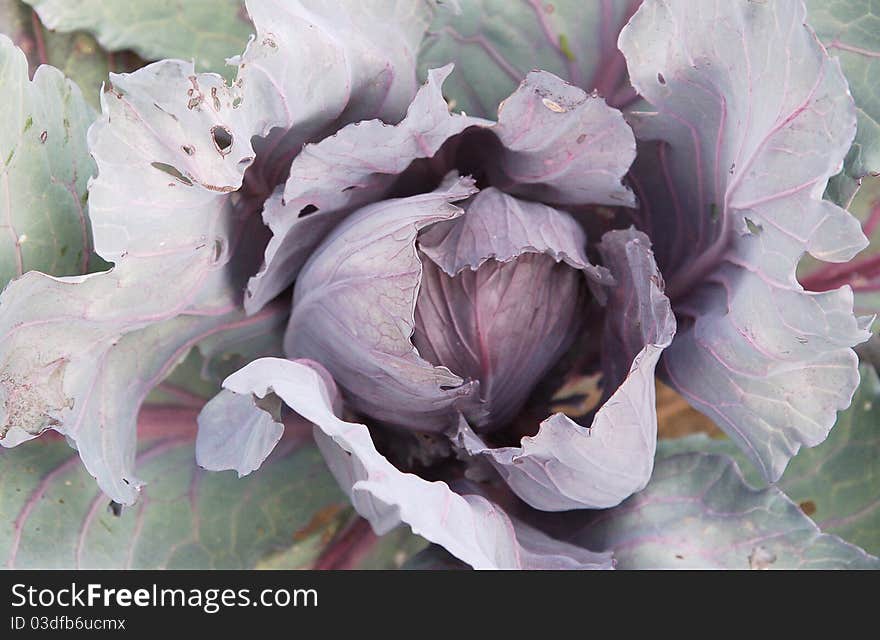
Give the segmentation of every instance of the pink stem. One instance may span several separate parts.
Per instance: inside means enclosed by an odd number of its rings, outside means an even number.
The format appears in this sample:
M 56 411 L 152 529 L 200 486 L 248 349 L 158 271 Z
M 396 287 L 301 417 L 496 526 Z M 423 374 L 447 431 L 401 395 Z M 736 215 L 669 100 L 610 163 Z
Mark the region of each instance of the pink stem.
M 32 15 L 31 15 L 35 41 L 40 64 L 48 64 L 48 57 L 42 29 L 43 27 L 41 22 L 36 12 L 32 10 Z
M 853 285 L 856 278 L 867 279 L 880 275 L 880 267 L 876 255 L 856 261 L 840 264 L 826 264 L 805 276 L 801 283 L 804 288 L 811 291 L 826 291 L 847 284 Z M 866 237 L 871 238 L 880 224 L 880 199 L 872 201 L 870 213 L 862 225 L 862 230 Z
M 865 235 L 870 239 L 880 224 L 880 199 L 874 200 L 871 205 L 871 210 L 867 220 L 863 223 L 862 228 Z
M 863 259 L 842 264 L 835 264 L 826 266 L 802 279 L 801 283 L 804 288 L 810 291 L 827 291 L 849 283 L 855 288 L 859 288 L 855 280 L 870 280 L 880 275 L 880 254 Z
M 138 418 L 138 437 L 147 439 L 185 436 L 193 439 L 196 433 L 198 410 L 193 407 L 173 406 L 145 405 L 141 408 Z

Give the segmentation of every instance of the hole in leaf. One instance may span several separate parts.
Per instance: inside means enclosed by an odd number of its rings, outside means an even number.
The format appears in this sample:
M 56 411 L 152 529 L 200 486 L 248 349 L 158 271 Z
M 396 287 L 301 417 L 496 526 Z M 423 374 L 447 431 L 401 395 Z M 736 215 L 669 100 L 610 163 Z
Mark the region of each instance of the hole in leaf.
M 215 125 L 211 130 L 211 135 L 216 148 L 224 156 L 230 152 L 233 142 L 233 137 L 231 131 L 226 127 L 222 125 Z
M 747 228 L 750 234 L 757 236 L 763 232 L 763 228 L 761 225 L 754 222 L 748 218 L 744 218 Z
M 342 193 L 347 192 L 357 188 L 357 186 L 355 185 L 351 185 L 342 189 Z
M 195 151 L 195 148 L 191 145 L 184 145 L 183 144 L 182 149 L 186 154 L 190 156 L 194 155 Z
M 300 210 L 299 217 L 303 217 L 318 211 L 318 207 L 312 204 L 308 204 Z
M 193 182 L 174 167 L 168 164 L 159 162 L 152 162 L 151 166 L 171 176 L 180 182 L 188 186 L 192 186 Z
M 115 517 L 119 517 L 122 515 L 122 511 L 123 507 L 120 503 L 114 501 L 110 501 L 107 508 L 109 513 L 111 513 Z
M 213 247 L 212 261 L 215 265 L 220 261 L 224 253 L 225 247 L 225 241 L 221 238 L 216 238 L 214 242 Z
M 658 82 L 662 85 L 666 85 L 666 81 L 665 78 L 663 74 L 658 72 L 657 77 Z

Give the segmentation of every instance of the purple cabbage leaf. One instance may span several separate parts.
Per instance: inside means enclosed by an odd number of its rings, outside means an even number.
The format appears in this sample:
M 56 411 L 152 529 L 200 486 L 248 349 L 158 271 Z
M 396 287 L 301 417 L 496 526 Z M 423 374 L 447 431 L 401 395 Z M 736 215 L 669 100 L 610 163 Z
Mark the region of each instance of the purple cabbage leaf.
M 583 427 L 564 414 L 557 413 L 542 422 L 536 434 L 522 439 L 520 447 L 487 448 L 465 422 L 460 426 L 458 436 L 469 453 L 487 457 L 518 496 L 533 507 L 546 511 L 610 507 L 643 488 L 651 477 L 657 434 L 656 417 L 654 413 L 654 369 L 664 348 L 671 342 L 675 329 L 675 323 L 651 254 L 647 238 L 637 231 L 611 231 L 604 236 L 598 248 L 617 283 L 612 289 L 603 330 L 606 384 L 615 390 L 597 412 L 590 428 Z M 632 362 L 628 369 L 621 369 L 621 360 Z
M 636 222 L 653 239 L 657 259 L 680 324 L 676 339 L 664 356 L 662 371 L 674 388 L 727 432 L 771 481 L 779 479 L 789 459 L 803 446 L 814 446 L 826 438 L 838 411 L 848 406 L 859 379 L 853 346 L 868 339 L 867 321 L 853 316 L 853 295 L 848 286 L 818 294 L 804 291 L 794 274 L 804 252 L 826 262 L 846 262 L 867 244 L 856 218 L 821 197 L 829 178 L 839 170 L 855 133 L 855 110 L 838 62 L 829 58 L 805 23 L 805 10 L 800 2 L 754 3 L 647 2 L 622 32 L 619 40 L 635 87 L 657 111 L 629 115 L 641 148 L 630 177 L 642 205 Z
M 277 304 L 249 318 L 241 307 L 243 286 L 258 267 L 266 239 L 258 212 L 265 197 L 261 167 L 253 167 L 253 178 L 246 184 L 243 177 L 256 158 L 251 138 L 283 130 L 286 136 L 261 140 L 279 154 L 289 153 L 289 144 L 340 118 L 344 111 L 379 110 L 393 114 L 415 80 L 413 52 L 430 11 L 405 4 L 384 6 L 403 15 L 391 39 L 371 41 L 362 31 L 349 40 L 309 26 L 314 15 L 298 4 L 286 4 L 280 18 L 277 3 L 257 1 L 248 4 L 259 33 L 241 59 L 237 81 L 229 86 L 216 74 L 196 74 L 189 63 L 161 61 L 130 74 L 112 75 L 102 95 L 102 115 L 89 131 L 89 147 L 99 170 L 89 186 L 89 211 L 96 253 L 115 266 L 107 272 L 57 279 L 32 270 L 11 283 L 2 294 L 0 361 L 3 406 L 0 444 L 11 447 L 52 428 L 64 434 L 78 449 L 86 467 L 109 497 L 122 504 L 134 504 L 140 483 L 133 473 L 137 412 L 147 394 L 197 342 L 219 333 L 252 325 L 276 326 Z M 358 69 L 336 64 L 333 72 L 346 74 L 331 82 L 317 67 L 301 60 L 293 68 L 277 54 L 278 46 L 288 38 L 314 59 L 358 59 Z M 293 116 L 281 91 L 310 84 L 316 87 Z M 357 17 L 344 7 L 326 6 L 330 24 L 352 31 Z M 386 81 L 382 88 L 350 78 L 374 77 L 372 68 Z M 380 22 L 384 14 L 371 11 L 369 19 Z M 275 32 L 264 32 L 261 24 L 271 24 Z
M 348 126 L 332 137 L 306 147 L 293 162 L 286 188 L 273 194 L 264 216 L 281 238 L 250 290 L 258 293 L 274 269 L 283 280 L 265 295 L 267 299 L 296 279 L 284 353 L 301 367 L 316 367 L 332 379 L 336 406 L 326 397 L 320 420 L 285 381 L 297 371 L 278 358 L 258 361 L 226 380 L 225 387 L 242 395 L 236 405 L 251 410 L 258 433 L 228 439 L 229 449 L 214 446 L 212 435 L 227 438 L 217 427 L 206 433 L 203 463 L 212 468 L 250 466 L 266 454 L 232 444 L 257 441 L 273 430 L 250 395 L 278 394 L 289 407 L 316 423 L 316 435 L 340 484 L 350 489 L 356 507 L 381 533 L 404 521 L 422 535 L 451 547 L 479 567 L 608 565 L 608 558 L 559 545 L 506 514 L 471 478 L 493 472 L 480 458 L 488 454 L 501 469 L 514 466 L 508 448 L 489 448 L 473 431 L 468 436 L 484 450 L 477 452 L 461 442 L 461 425 L 473 424 L 481 433 L 517 437 L 509 426 L 542 378 L 584 333 L 583 308 L 590 306 L 613 328 L 606 343 L 597 346 L 610 379 L 616 392 L 585 427 L 558 413 L 539 429 L 535 441 L 544 450 L 520 454 L 523 471 L 503 471 L 512 490 L 552 510 L 614 505 L 644 486 L 650 475 L 656 441 L 653 386 L 653 368 L 675 329 L 646 236 L 633 230 L 609 233 L 596 248 L 619 274 L 593 264 L 585 253 L 588 238 L 571 213 L 512 196 L 511 192 L 569 205 L 634 203 L 633 196 L 620 182 L 633 158 L 634 141 L 621 116 L 602 102 L 546 73 L 532 73 L 502 106 L 498 124 L 448 113 L 438 87 L 452 69 L 430 74 L 404 119 L 393 128 L 374 120 Z M 434 468 L 445 478 L 442 500 L 463 510 L 450 527 L 405 486 L 419 477 L 401 470 L 418 463 Z M 385 455 L 372 443 L 355 446 L 340 434 L 334 409 L 370 417 L 371 427 L 361 425 L 359 439 L 376 435 Z M 467 522 L 492 512 L 501 524 L 493 546 L 473 539 Z M 483 162 L 476 175 L 494 185 L 477 192 L 471 180 L 455 177 L 455 170 L 472 169 L 475 157 Z M 583 441 L 583 449 L 567 459 L 571 434 Z M 554 466 L 548 476 L 534 475 L 540 457 Z M 320 219 L 314 235 L 297 232 Z M 378 474 L 382 483 L 367 482 L 363 474 Z M 233 448 L 241 459 L 223 460 Z M 578 487 L 590 475 L 591 491 Z M 609 466 L 618 470 L 606 480 L 603 473 Z M 387 199 L 419 189 L 419 194 Z M 214 423 L 203 413 L 203 426 Z
M 264 397 L 270 389 L 299 414 L 315 425 L 315 437 L 333 474 L 348 493 L 357 511 L 370 522 L 377 533 L 386 533 L 403 521 L 416 533 L 441 545 L 475 568 L 611 568 L 611 554 L 595 554 L 579 546 L 556 541 L 536 529 L 513 519 L 479 492 L 455 491 L 444 481 L 429 481 L 411 473 L 403 473 L 377 451 L 367 426 L 340 420 L 333 408 L 340 400 L 328 374 L 305 361 L 267 358 L 255 361 L 226 380 L 225 387 L 238 394 Z

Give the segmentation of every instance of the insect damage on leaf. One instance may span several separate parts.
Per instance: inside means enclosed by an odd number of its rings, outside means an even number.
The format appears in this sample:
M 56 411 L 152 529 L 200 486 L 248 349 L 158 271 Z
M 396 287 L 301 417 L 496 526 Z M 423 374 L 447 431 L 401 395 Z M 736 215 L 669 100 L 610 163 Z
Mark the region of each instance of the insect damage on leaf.
M 73 398 L 66 397 L 63 391 L 64 372 L 68 361 L 62 357 L 22 377 L 17 377 L 7 374 L 0 378 L 0 394 L 4 395 L 3 414 L 3 421 L 0 427 L 0 438 L 6 437 L 11 428 L 17 427 L 32 435 L 37 435 L 49 428 L 61 424 L 55 415 L 59 412 L 73 407 L 74 402 Z
M 753 549 L 748 557 L 750 570 L 768 570 L 772 564 L 776 562 L 778 556 L 761 545 Z
M 230 153 L 233 142 L 233 136 L 230 130 L 225 126 L 221 125 L 217 125 L 211 128 L 211 134 L 215 147 L 220 154 L 224 156 Z
M 176 168 L 168 164 L 160 162 L 152 162 L 150 166 L 169 175 L 176 179 L 178 181 L 188 186 L 193 186 L 193 181 L 184 175 Z

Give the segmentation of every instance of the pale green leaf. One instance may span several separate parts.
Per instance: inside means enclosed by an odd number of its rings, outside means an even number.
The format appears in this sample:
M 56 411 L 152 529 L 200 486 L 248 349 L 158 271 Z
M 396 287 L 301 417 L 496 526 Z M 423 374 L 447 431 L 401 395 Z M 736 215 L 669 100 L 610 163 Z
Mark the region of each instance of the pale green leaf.
M 84 32 L 65 33 L 52 31 L 42 25 L 33 9 L 21 0 L 0 0 L 0 32 L 8 36 L 26 55 L 32 75 L 40 64 L 48 64 L 54 66 L 79 86 L 85 99 L 92 107 L 99 108 L 100 89 L 110 72 L 128 71 L 142 65 L 143 61 L 130 51 L 110 53 L 102 49 L 92 36 Z
M 880 554 L 880 384 L 876 371 L 864 365 L 861 369 L 862 382 L 849 409 L 840 415 L 827 440 L 817 447 L 802 450 L 792 460 L 777 487 L 798 504 L 803 511 L 811 516 L 824 532 L 836 534 L 874 554 Z M 759 473 L 732 442 L 726 439 L 711 439 L 701 434 L 684 438 L 660 441 L 659 450 L 667 456 L 676 452 L 697 451 L 726 454 L 738 461 L 748 483 L 756 488 L 764 486 Z
M 65 32 L 83 30 L 93 33 L 102 46 L 111 51 L 131 49 L 147 59 L 176 58 L 194 62 L 197 70 L 224 71 L 225 59 L 242 53 L 253 28 L 240 0 L 152 0 L 148 2 L 132 2 L 128 0 L 26 0 L 35 8 L 43 22 L 50 28 Z
M 647 488 L 613 509 L 593 515 L 592 521 L 575 536 L 577 542 L 591 549 L 612 550 L 619 569 L 671 569 L 675 568 L 754 569 L 875 569 L 880 567 L 878 559 L 832 535 L 822 533 L 798 507 L 775 487 L 759 490 L 749 488 L 735 462 L 724 456 L 693 452 L 659 458 L 651 481 Z
M 0 85 L 4 90 L 4 98 L 0 104 L 0 194 L 0 287 L 26 271 L 37 270 L 54 275 L 72 275 L 87 272 L 92 251 L 86 204 L 88 180 L 96 168 L 87 148 L 86 131 L 96 115 L 85 101 L 79 89 L 56 69 L 48 66 L 40 66 L 31 82 L 26 57 L 6 36 L 0 36 Z
M 880 5 L 874 0 L 806 0 L 809 22 L 831 55 L 839 57 L 858 111 L 858 133 L 845 165 L 847 175 L 857 178 L 880 171 L 880 81 Z
M 512 93 L 530 71 L 536 69 L 548 71 L 588 91 L 595 89 L 614 106 L 625 104 L 636 97 L 626 81 L 626 65 L 616 46 L 618 32 L 638 6 L 639 1 L 587 2 L 580 0 L 468 0 L 460 3 L 460 14 L 449 8 L 439 8 L 419 54 L 420 76 L 425 77 L 428 70 L 454 61 L 457 70 L 443 88 L 452 108 L 477 116 L 494 118 L 500 102 Z
M 74 452 L 64 441 L 43 439 L 30 442 L 16 450 L 0 452 L 4 481 L 0 496 L 0 559 L 8 568 L 217 568 L 251 568 L 272 564 L 272 558 L 285 557 L 282 568 L 308 568 L 351 515 L 348 502 L 325 467 L 321 455 L 309 440 L 284 440 L 259 473 L 239 480 L 234 473 L 212 473 L 195 466 L 191 431 L 144 439 L 137 455 L 138 472 L 147 483 L 136 506 L 123 509 L 118 517 L 113 515 L 108 497 L 99 491 Z

